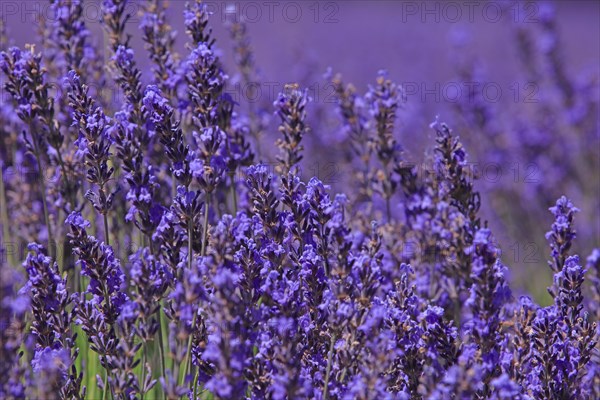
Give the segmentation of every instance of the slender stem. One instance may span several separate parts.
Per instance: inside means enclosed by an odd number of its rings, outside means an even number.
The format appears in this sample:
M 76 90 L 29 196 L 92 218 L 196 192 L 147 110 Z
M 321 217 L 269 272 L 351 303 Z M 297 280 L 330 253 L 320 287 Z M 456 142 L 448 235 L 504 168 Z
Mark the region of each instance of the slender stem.
M 171 195 L 172 199 L 175 199 L 177 191 L 177 182 L 174 175 L 173 177 L 172 175 L 171 188 Z
M 454 300 L 454 311 L 453 309 L 454 317 L 454 321 L 458 329 L 460 329 L 461 323 L 461 307 L 460 300 L 457 296 Z
M 196 320 L 196 314 L 195 312 L 192 322 L 191 327 L 191 331 L 189 335 L 187 346 L 187 350 L 183 360 L 184 368 L 183 373 L 181 379 L 182 379 L 181 384 L 183 384 L 188 370 L 189 361 L 192 360 L 190 356 L 194 329 Z M 192 243 L 192 222 L 191 219 L 188 223 L 188 269 L 191 270 L 192 266 L 192 258 L 193 254 Z M 201 247 L 204 248 L 204 239 Z
M 61 171 L 62 175 L 64 179 L 68 195 L 67 195 L 69 203 L 71 204 L 71 210 L 76 210 L 76 196 L 77 194 L 76 189 L 71 186 L 68 176 L 66 167 L 62 157 L 60 148 L 55 147 L 59 164 Z M 61 266 L 61 271 L 68 267 L 69 261 L 72 254 L 68 249 L 69 243 L 65 241 L 61 247 L 64 256 L 60 257 L 59 266 Z M 78 275 L 78 269 L 74 269 L 70 272 Z M 58 242 L 57 244 L 57 251 L 58 249 Z M 79 279 L 74 279 L 77 281 Z M 78 290 L 80 288 L 77 286 Z
M 197 316 L 197 311 L 194 315 L 191 326 L 192 328 L 189 338 L 188 337 L 187 349 L 184 360 L 184 368 L 183 373 L 181 378 L 183 383 L 187 374 L 188 370 L 191 369 L 191 350 L 192 344 L 193 334 L 195 327 Z M 206 249 L 206 241 L 208 229 L 208 216 L 210 204 L 210 194 L 207 194 L 207 199 L 205 204 L 204 221 L 202 238 L 201 255 L 204 256 Z M 191 224 L 188 224 L 188 268 L 192 269 L 191 268 L 191 257 L 192 253 L 191 240 L 192 235 Z
M 159 352 L 160 364 L 162 376 L 165 376 L 165 364 L 163 347 L 162 322 L 162 308 L 160 304 L 160 300 L 159 298 L 158 317 L 158 327 L 159 341 L 158 346 Z M 155 252 L 152 239 L 150 235 L 147 235 L 148 237 L 150 251 L 153 256 L 155 255 Z
M 106 213 L 104 215 L 103 213 L 104 226 L 105 238 L 105 242 L 107 246 L 110 245 L 109 228 L 108 221 L 108 217 Z
M 185 382 L 185 378 L 187 374 L 189 368 L 188 367 L 191 360 L 190 354 L 191 352 L 192 343 L 194 326 L 195 326 L 197 315 L 197 311 L 194 315 L 192 322 L 192 331 L 189 336 L 187 345 L 187 349 L 183 363 L 184 365 L 183 373 L 181 379 L 181 386 Z
M 104 380 L 104 386 L 103 391 L 102 400 L 106 400 L 108 388 L 108 371 L 109 370 L 105 369 Z
M 192 246 L 193 240 L 193 228 L 192 226 L 193 222 L 191 219 L 188 223 L 188 252 L 188 269 L 191 270 L 192 266 L 193 254 L 193 250 Z
M 38 144 L 36 138 L 31 138 L 34 146 L 34 153 L 38 167 L 40 175 L 40 181 L 42 193 L 42 200 L 44 212 L 45 223 L 47 228 L 48 236 L 48 246 L 49 254 L 52 259 L 55 259 L 55 244 L 53 238 L 52 229 L 50 223 L 49 214 L 46 196 L 47 192 L 46 190 L 44 170 L 42 161 L 39 152 Z M 32 132 L 32 125 L 30 125 L 30 132 Z
M 204 219 L 203 232 L 202 238 L 201 255 L 204 256 L 205 254 L 206 246 L 206 242 L 208 230 L 208 216 L 210 208 L 210 204 L 211 200 L 210 194 L 207 194 L 207 197 L 205 205 Z
M 75 197 L 76 193 L 70 189 L 72 189 L 68 178 L 66 169 L 61 153 L 60 148 L 55 148 L 58 157 L 59 165 L 61 169 L 62 174 L 65 180 L 66 186 L 68 188 L 69 192 L 69 196 L 72 208 L 73 209 L 75 209 Z
M 114 389 L 112 386 L 110 389 L 111 397 L 111 399 L 115 400 L 114 399 L 116 398 L 115 394 Z
M 161 366 L 161 370 L 162 376 L 166 376 L 165 373 L 165 357 L 163 345 L 164 345 L 163 330 L 163 323 L 164 315 L 162 311 L 162 307 L 160 307 L 158 313 L 159 311 L 159 325 L 158 329 L 159 341 L 159 353 Z
M 196 372 L 194 379 L 193 386 L 193 390 L 194 400 L 197 398 L 198 381 L 199 377 L 199 368 Z
M 105 378 L 103 396 L 103 400 L 105 400 L 108 387 L 108 362 L 105 355 L 105 357 Z M 111 307 L 110 296 L 106 287 L 104 287 L 103 291 L 103 295 L 106 303 L 106 307 L 110 310 Z M 112 395 L 112 391 L 111 389 L 111 393 Z
M 146 359 L 147 345 L 145 344 L 143 345 L 142 354 L 142 361 L 141 368 L 142 366 L 142 371 L 141 390 L 140 388 L 141 394 L 141 400 L 144 400 L 145 389 L 146 371 L 145 365 L 146 363 Z
M 89 368 L 88 357 L 88 352 L 89 346 L 88 346 L 84 337 L 84 333 L 80 326 L 76 325 L 73 327 L 73 331 L 77 336 L 75 340 L 75 348 L 79 350 L 78 355 L 76 358 L 76 364 L 77 370 L 84 374 Z M 84 377 L 82 374 L 82 385 L 87 385 L 87 375 Z
M 155 252 L 152 238 L 149 234 L 149 245 L 150 251 L 153 256 L 155 255 Z
M 99 371 L 99 358 L 98 354 L 93 351 L 87 344 L 87 340 L 85 340 L 85 346 L 80 346 L 80 348 L 85 348 L 87 353 L 88 358 L 88 362 L 85 368 L 86 380 L 85 380 L 88 391 L 85 393 L 93 399 L 96 398 L 98 387 L 94 373 L 94 372 Z
M 328 387 L 331 370 L 334 349 L 335 339 L 335 334 L 331 336 L 331 338 L 330 345 L 328 353 L 328 359 L 327 363 L 325 380 L 323 390 L 323 400 L 327 400 L 328 398 Z
M 236 213 L 237 215 L 238 203 L 237 194 L 235 182 L 235 172 L 230 174 L 231 182 L 231 189 L 233 205 L 233 216 L 235 217 Z
M 125 242 L 126 232 L 124 227 L 121 227 L 121 229 L 115 229 L 116 240 L 119 245 L 118 248 L 118 254 L 120 254 L 121 259 L 126 258 L 127 256 L 125 249 L 127 246 L 124 245 Z M 117 215 L 117 219 L 119 220 L 119 215 Z M 130 242 L 131 240 L 131 235 L 129 238 Z
M 350 363 L 345 363 L 344 369 L 342 371 L 339 381 L 341 383 L 343 383 L 347 374 L 348 368 Z M 347 343 L 352 343 L 355 341 L 356 335 L 356 331 L 353 331 L 351 338 L 351 340 Z

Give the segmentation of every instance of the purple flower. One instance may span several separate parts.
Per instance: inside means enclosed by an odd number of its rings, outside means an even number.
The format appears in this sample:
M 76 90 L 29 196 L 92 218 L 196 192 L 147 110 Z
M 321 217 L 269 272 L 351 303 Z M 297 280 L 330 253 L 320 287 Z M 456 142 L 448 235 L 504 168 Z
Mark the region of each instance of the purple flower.
M 510 379 L 510 377 L 505 373 L 491 381 L 491 384 L 494 389 L 494 397 L 500 400 L 507 399 L 505 400 L 514 399 L 520 399 L 522 390 L 520 386 Z
M 81 215 L 81 214 L 77 212 L 74 212 L 69 215 L 65 221 L 65 223 L 73 226 L 81 230 L 85 230 L 91 226 L 89 221 L 85 220 Z
M 68 370 L 71 362 L 68 352 L 62 349 L 57 350 L 47 347 L 36 351 L 36 352 L 32 362 L 33 371 L 39 374 L 43 373 L 52 374 L 58 373 L 62 375 Z
M 133 64 L 133 60 L 134 54 L 133 50 L 122 45 L 120 45 L 117 49 L 112 59 L 116 62 L 119 67 L 123 69 L 130 68 Z
M 115 0 L 103 0 L 102 5 L 104 12 L 109 13 L 116 13 L 117 9 L 117 4 L 118 2 L 113 1 Z
M 283 137 L 276 142 L 281 154 L 277 159 L 282 165 L 284 173 L 290 172 L 303 158 L 301 154 L 303 147 L 301 143 L 303 136 L 310 131 L 306 123 L 306 106 L 311 100 L 307 90 L 300 90 L 296 84 L 286 85 L 286 91 L 279 93 L 277 100 L 273 104 L 276 109 L 275 113 L 279 116 L 281 122 L 279 130 Z
M 166 124 L 165 119 L 170 119 L 173 112 L 173 108 L 170 105 L 168 100 L 162 96 L 160 89 L 154 85 L 149 85 L 146 89 L 142 103 L 152 122 L 156 125 Z M 174 129 L 167 125 L 168 130 Z
M 202 44 L 204 43 L 209 47 L 213 46 L 214 41 L 211 37 L 212 29 L 208 28 L 207 25 L 208 19 L 212 13 L 209 11 L 209 7 L 206 4 L 198 2 L 190 2 L 192 3 L 187 3 L 184 12 L 184 23 L 188 34 L 192 38 L 194 45 Z
M 562 268 L 567 257 L 573 240 L 577 236 L 573 226 L 574 214 L 580 211 L 564 196 L 557 200 L 556 205 L 549 209 L 551 213 L 556 217 L 552 225 L 552 230 L 546 233 L 546 238 L 549 242 L 552 250 L 552 261 L 550 265 L 554 272 L 559 272 Z
M 94 296 L 93 302 L 101 308 L 103 317 L 110 323 L 115 321 L 120 312 L 120 307 L 127 296 L 122 291 L 125 281 L 123 272 L 120 266 L 120 262 L 115 256 L 112 247 L 87 234 L 86 229 L 90 226 L 89 222 L 83 219 L 77 212 L 73 212 L 67 219 L 66 223 L 70 226 L 72 232 L 69 236 L 74 247 L 74 252 L 79 258 L 83 274 L 90 277 L 90 283 L 87 291 Z

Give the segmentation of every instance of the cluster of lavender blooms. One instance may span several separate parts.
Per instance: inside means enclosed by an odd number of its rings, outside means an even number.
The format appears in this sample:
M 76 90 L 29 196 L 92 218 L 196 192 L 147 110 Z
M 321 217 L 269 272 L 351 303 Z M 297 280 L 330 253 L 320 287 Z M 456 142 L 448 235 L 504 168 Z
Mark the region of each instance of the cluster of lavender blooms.
M 479 211 L 486 197 L 479 194 L 463 143 L 448 125 L 437 120 L 430 127 L 436 136 L 429 155 L 435 167 L 423 177 L 409 161 L 394 133 L 403 90 L 382 70 L 364 97 L 338 75 L 328 75 L 336 89 L 343 141 L 338 149 L 354 166 L 354 185 L 337 194 L 315 176 L 305 181 L 301 173 L 305 139 L 315 134 L 308 121 L 312 99 L 296 84 L 287 84 L 270 109 L 278 124 L 275 165 L 263 153 L 264 109 L 245 112 L 225 93 L 229 79 L 210 28 L 208 9 L 198 1 L 187 4 L 184 16 L 188 55 L 175 54 L 175 33 L 167 22 L 165 2 L 152 0 L 144 8 L 140 26 L 150 62 L 151 76 L 147 82 L 124 28 L 130 17 L 125 0 L 104 0 L 102 6 L 111 59 L 104 70 L 84 20 L 80 0 L 56 0 L 51 4 L 59 17 L 42 27 L 43 49 L 10 47 L 1 53 L 0 68 L 13 101 L 1 113 L 3 171 L 24 162 L 38 172 L 21 181 L 0 179 L 3 242 L 30 242 L 22 253 L 5 247 L 0 275 L 0 398 L 63 399 L 265 399 L 600 399 L 600 249 L 595 249 L 585 261 L 572 253 L 577 208 L 563 195 L 550 210 L 547 233 L 551 304 L 540 306 L 531 297 L 515 295 L 509 287 L 509 266 L 504 264 L 493 233 Z M 243 79 L 256 74 L 243 24 L 230 25 Z M 122 92 L 122 103 L 113 104 L 91 89 L 112 80 Z M 62 92 L 55 95 L 49 83 L 53 79 L 64 83 Z

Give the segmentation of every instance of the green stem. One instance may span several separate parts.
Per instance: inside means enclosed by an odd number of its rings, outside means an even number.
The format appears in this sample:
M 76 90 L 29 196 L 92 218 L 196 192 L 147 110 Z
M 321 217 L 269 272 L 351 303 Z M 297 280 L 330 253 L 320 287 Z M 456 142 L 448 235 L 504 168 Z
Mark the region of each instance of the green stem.
M 107 246 L 110 245 L 109 231 L 108 218 L 107 213 L 103 214 L 104 227 L 105 237 L 105 242 Z
M 195 313 L 193 318 L 192 325 L 192 331 L 189 336 L 187 345 L 187 349 L 183 363 L 184 365 L 183 373 L 181 377 L 181 385 L 183 385 L 185 381 L 185 378 L 189 369 L 189 364 L 191 363 L 191 359 L 190 355 L 191 351 L 193 335 L 193 331 L 195 326 L 197 315 L 197 313 Z
M 86 379 L 86 385 L 89 391 L 86 391 L 86 395 L 90 396 L 91 400 L 97 398 L 98 384 L 97 386 L 96 377 L 94 373 L 99 370 L 99 359 L 98 355 L 94 351 L 90 349 L 86 340 L 85 346 L 81 346 L 80 348 L 85 348 L 87 352 L 88 362 L 85 369 Z
M 152 255 L 155 256 L 155 252 L 152 238 L 149 234 L 148 236 L 149 242 L 149 248 Z
M 197 397 L 198 382 L 199 376 L 199 368 L 196 372 L 194 379 L 193 386 L 194 390 L 193 388 L 194 399 L 198 398 Z
M 206 246 L 206 242 L 208 230 L 208 216 L 210 207 L 211 199 L 210 194 L 207 194 L 207 197 L 205 205 L 204 220 L 201 251 L 201 256 L 205 256 Z
M 196 318 L 196 314 L 195 312 L 191 326 L 191 331 L 188 340 L 186 353 L 184 357 L 184 366 L 183 373 L 181 377 L 181 383 L 183 386 L 188 369 L 188 365 L 191 358 L 190 356 L 193 336 L 193 331 L 195 326 Z M 192 243 L 192 221 L 188 221 L 188 269 L 191 270 L 192 266 L 192 258 L 193 254 Z M 203 238 L 202 248 L 204 248 L 204 233 Z
M 187 261 L 188 265 L 188 268 L 190 271 L 192 267 L 193 251 L 192 245 L 193 241 L 193 229 L 192 225 L 193 223 L 193 219 L 188 222 L 187 230 L 188 236 L 188 257 Z
M 68 193 L 67 198 L 71 206 L 71 210 L 76 210 L 76 196 L 77 194 L 76 189 L 71 186 L 68 176 L 66 167 L 62 157 L 60 148 L 55 148 L 59 164 L 63 178 L 64 178 L 66 188 Z M 68 248 L 68 242 L 64 242 L 61 248 L 63 254 L 59 258 L 57 254 L 58 264 L 63 272 L 68 266 L 70 259 L 72 255 Z M 73 269 L 70 273 L 78 274 L 78 269 Z M 77 285 L 78 279 L 75 279 Z M 58 249 L 58 242 L 57 244 L 57 251 Z
M 323 392 L 323 400 L 327 400 L 328 398 L 328 385 L 331 371 L 334 348 L 335 340 L 335 335 L 332 335 L 331 338 L 329 350 L 328 354 L 328 358 L 326 370 L 326 374 L 324 383 Z
M 172 200 L 173 199 L 175 199 L 177 191 L 177 183 L 174 176 L 172 176 L 171 193 Z
M 34 145 L 34 153 L 38 167 L 40 175 L 40 181 L 42 193 L 42 200 L 44 212 L 45 223 L 47 228 L 48 236 L 48 246 L 49 254 L 52 259 L 55 259 L 55 252 L 56 248 L 53 237 L 52 230 L 50 223 L 49 214 L 46 196 L 47 192 L 45 182 L 45 177 L 43 165 L 39 152 L 39 150 L 36 138 L 31 138 Z
M 147 348 L 146 344 L 143 345 L 142 354 L 142 362 L 141 366 L 142 368 L 142 372 L 141 389 L 140 388 L 141 394 L 141 400 L 144 400 L 145 388 L 145 378 L 146 370 L 145 366 L 146 362 L 146 354 Z
M 189 338 L 188 337 L 187 349 L 184 360 L 184 369 L 181 378 L 181 384 L 183 385 L 186 376 L 189 369 L 191 369 L 191 359 L 190 355 L 194 331 L 197 317 L 197 313 L 195 313 L 193 319 L 191 327 L 192 327 Z M 201 255 L 204 256 L 206 251 L 206 243 L 208 228 L 208 218 L 210 203 L 210 194 L 207 194 L 207 199 L 205 204 L 204 221 L 202 237 Z M 188 226 L 188 268 L 191 269 L 192 259 L 192 236 L 191 223 Z
M 79 353 L 76 359 L 76 367 L 79 372 L 85 373 L 89 367 L 88 356 L 88 346 L 84 337 L 84 333 L 80 326 L 76 325 L 72 328 L 74 332 L 77 336 L 75 340 L 75 348 L 79 349 Z M 82 385 L 87 385 L 87 375 L 82 376 Z
M 105 400 L 108 387 L 108 363 L 105 355 L 105 378 L 103 394 L 103 400 Z M 106 288 L 104 288 L 103 292 L 104 298 L 107 306 L 107 310 L 111 308 L 110 296 Z
M 108 371 L 109 370 L 105 369 L 104 380 L 104 386 L 103 391 L 102 400 L 106 400 L 108 388 Z
M 67 187 L 69 191 L 69 195 L 68 195 L 72 208 L 72 210 L 75 209 L 75 198 L 76 192 L 72 191 L 73 188 L 70 185 L 70 183 L 67 174 L 66 168 L 63 160 L 62 157 L 60 148 L 55 148 L 58 157 L 59 165 L 61 169 L 62 174 L 65 180 L 66 186 Z
M 163 333 L 163 322 L 164 318 L 163 316 L 162 307 L 159 307 L 159 325 L 158 329 L 159 341 L 159 352 L 162 376 L 166 376 L 165 373 L 165 358 L 163 344 L 164 344 Z
M 458 297 L 454 299 L 454 308 L 453 312 L 454 316 L 454 321 L 457 328 L 460 329 L 461 323 L 461 305 L 460 300 Z

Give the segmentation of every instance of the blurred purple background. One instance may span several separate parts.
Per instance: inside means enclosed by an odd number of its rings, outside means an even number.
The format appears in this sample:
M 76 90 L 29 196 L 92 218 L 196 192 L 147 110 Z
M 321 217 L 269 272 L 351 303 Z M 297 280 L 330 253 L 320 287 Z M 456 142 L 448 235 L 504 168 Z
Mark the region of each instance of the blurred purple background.
M 457 79 L 454 67 L 457 43 L 464 43 L 465 50 L 485 65 L 486 80 L 481 83 L 497 83 L 502 91 L 499 100 L 513 102 L 517 83 L 521 85 L 522 95 L 527 94 L 516 76 L 519 66 L 511 30 L 515 24 L 537 25 L 545 4 L 525 1 L 459 1 L 455 2 L 425 1 L 258 1 L 209 1 L 203 2 L 214 12 L 211 23 L 226 65 L 233 71 L 231 43 L 224 21 L 243 18 L 247 24 L 255 55 L 264 83 L 260 88 L 263 96 L 272 98 L 285 82 L 299 82 L 311 88 L 325 90 L 321 76 L 329 66 L 363 92 L 379 70 L 388 69 L 391 79 L 409 86 L 406 111 L 415 127 L 428 123 L 437 114 L 444 115 L 447 104 L 456 98 L 455 86 L 444 86 L 451 82 L 461 84 Z M 565 57 L 572 71 L 598 73 L 600 62 L 600 1 L 567 1 L 551 2 L 555 8 Z M 7 23 L 9 33 L 18 47 L 34 41 L 40 17 L 53 18 L 48 1 L 3 0 L 0 4 L 0 13 Z M 183 24 L 184 0 L 170 0 L 169 21 L 178 34 L 178 49 L 184 54 L 186 40 Z M 84 11 L 86 22 L 102 46 L 102 39 L 99 21 L 100 1 L 85 1 Z M 138 28 L 140 17 L 136 14 L 127 25 L 134 48 L 140 52 L 143 48 Z M 129 8 L 134 15 L 141 11 L 144 1 L 133 1 Z M 328 100 L 326 90 L 323 96 L 312 96 L 318 100 Z M 462 95 L 467 96 L 469 89 L 462 85 Z M 494 90 L 490 87 L 490 97 L 495 99 Z M 138 52 L 137 57 L 142 62 L 144 54 Z

